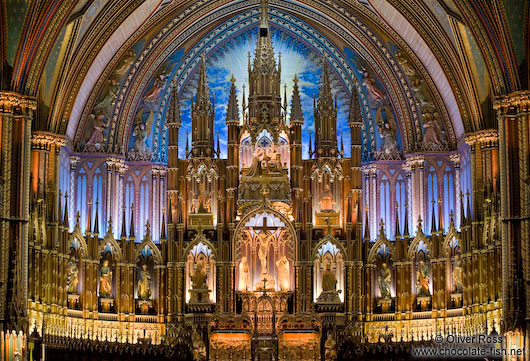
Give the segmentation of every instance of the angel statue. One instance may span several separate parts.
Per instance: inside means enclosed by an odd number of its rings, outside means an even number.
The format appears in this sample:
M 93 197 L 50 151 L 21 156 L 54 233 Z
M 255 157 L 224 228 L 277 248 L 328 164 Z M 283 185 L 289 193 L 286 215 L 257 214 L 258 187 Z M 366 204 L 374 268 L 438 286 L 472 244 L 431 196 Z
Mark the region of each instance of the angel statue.
M 395 51 L 395 56 L 397 61 L 400 65 L 404 72 L 407 76 L 412 77 L 416 75 L 416 72 L 414 68 L 408 60 L 404 55 L 404 53 L 399 49 Z
M 146 93 L 143 98 L 143 100 L 147 103 L 153 103 L 157 102 L 162 91 L 166 84 L 166 80 L 167 76 L 165 73 L 161 73 L 155 80 L 153 84 L 153 87 L 148 91 Z
M 361 67 L 361 73 L 363 78 L 362 80 L 362 84 L 367 90 L 369 97 L 372 102 L 374 108 L 383 102 L 386 98 L 385 93 L 378 87 L 375 79 L 372 74 L 367 71 L 364 67 Z
M 396 141 L 397 126 L 389 106 L 384 107 L 386 114 L 386 119 L 383 119 L 381 112 L 383 107 L 378 107 L 376 114 L 376 119 L 380 136 L 383 140 L 380 151 L 387 156 L 393 155 L 399 152 Z
M 444 146 L 443 140 L 444 136 L 444 133 L 440 126 L 438 119 L 439 115 L 438 111 L 433 106 L 428 106 L 424 108 L 422 113 L 424 133 L 423 142 L 424 145 L 432 147 L 441 148 Z
M 105 122 L 106 116 L 105 114 L 100 114 L 96 116 L 93 114 L 91 114 L 90 117 L 93 121 L 93 130 L 88 141 L 87 141 L 86 145 L 89 145 L 99 147 L 105 143 L 105 139 L 104 132 L 110 124 L 110 119 Z

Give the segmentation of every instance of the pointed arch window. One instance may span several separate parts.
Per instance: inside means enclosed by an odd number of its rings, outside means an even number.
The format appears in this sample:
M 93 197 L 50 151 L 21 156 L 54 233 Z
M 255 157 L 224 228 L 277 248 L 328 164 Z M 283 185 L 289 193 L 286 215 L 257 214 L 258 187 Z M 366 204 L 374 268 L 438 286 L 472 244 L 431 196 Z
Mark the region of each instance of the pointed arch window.
M 76 191 L 76 197 L 75 201 L 76 205 L 76 211 L 78 211 L 80 215 L 80 224 L 81 232 L 85 233 L 86 231 L 87 203 L 87 181 L 86 172 L 84 168 L 80 168 L 78 174 L 77 178 Z
M 150 192 L 150 186 L 148 177 L 145 174 L 141 179 L 140 183 L 139 194 L 139 204 L 138 215 L 139 223 L 138 228 L 139 239 L 143 239 L 145 235 L 145 227 L 147 220 L 151 221 L 150 212 L 150 196 L 149 198 Z
M 400 230 L 403 234 L 404 230 L 405 212 L 405 206 L 407 205 L 406 190 L 406 181 L 403 176 L 399 174 L 396 180 L 396 190 L 395 188 L 396 196 L 396 205 L 398 208 L 399 223 Z M 395 234 L 395 229 L 394 232 Z
M 125 198 L 125 206 L 129 211 L 130 212 L 131 211 L 131 207 L 135 202 L 135 188 L 133 178 L 129 175 L 126 180 L 124 190 L 125 188 L 124 200 Z M 131 226 L 130 222 L 127 222 L 127 217 L 125 221 L 126 226 L 126 230 L 128 235 L 130 234 L 130 230 Z
M 98 226 L 100 231 L 104 234 L 107 228 L 105 222 L 104 205 L 105 199 L 103 196 L 103 181 L 102 172 L 100 168 L 98 167 L 95 172 L 93 180 L 92 199 L 93 209 L 94 213 L 97 209 L 98 215 Z M 96 205 L 96 201 L 99 203 Z
M 438 205 L 438 201 L 439 197 L 438 190 L 438 181 L 436 172 L 434 167 L 430 166 L 427 177 L 427 211 L 426 213 L 428 217 L 424 223 L 424 233 L 429 234 L 432 227 L 433 207 L 433 201 L 434 203 L 434 214 L 437 220 L 439 216 Z M 435 227 L 438 225 L 434 225 Z
M 445 231 L 449 230 L 449 225 L 450 215 L 451 211 L 455 209 L 455 193 L 453 172 L 451 168 L 447 166 L 444 171 L 443 185 L 444 189 L 443 214 L 443 218 Z
M 390 194 L 390 185 L 389 180 L 387 176 L 383 174 L 380 180 L 379 189 L 379 199 L 380 203 L 379 212 L 379 219 L 383 219 L 385 226 L 385 233 L 387 238 L 390 238 L 390 231 L 392 222 L 391 221 L 391 214 L 392 204 Z

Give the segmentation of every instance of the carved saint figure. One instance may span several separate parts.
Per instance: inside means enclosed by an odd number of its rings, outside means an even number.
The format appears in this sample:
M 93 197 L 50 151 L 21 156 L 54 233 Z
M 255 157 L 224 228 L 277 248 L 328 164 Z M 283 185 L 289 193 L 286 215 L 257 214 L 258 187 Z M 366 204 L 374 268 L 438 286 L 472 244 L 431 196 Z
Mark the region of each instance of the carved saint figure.
M 102 145 L 105 141 L 103 133 L 110 124 L 110 120 L 105 122 L 106 115 L 102 114 L 97 115 L 91 114 L 90 116 L 93 120 L 93 131 L 89 139 L 86 144 L 89 145 Z
M 330 189 L 330 184 L 325 184 L 323 192 L 321 198 L 319 202 L 321 209 L 322 212 L 333 212 L 334 210 L 333 208 L 336 203 L 334 200 L 333 195 Z
M 423 127 L 425 131 L 423 141 L 424 144 L 437 146 L 438 148 L 443 146 L 442 140 L 444 135 L 442 130 L 439 124 L 438 119 L 439 115 L 437 111 L 434 107 L 427 107 L 422 111 L 423 123 Z
M 382 298 L 391 298 L 390 288 L 391 278 L 391 272 L 386 263 L 382 263 L 382 267 L 380 271 L 380 274 L 378 278 L 381 295 Z
M 102 297 L 107 297 L 111 295 L 112 291 L 112 280 L 113 274 L 109 266 L 109 261 L 105 259 L 100 270 L 99 277 L 99 295 Z
M 192 192 L 192 203 L 191 201 L 192 206 L 191 213 L 211 213 L 211 196 L 212 198 L 211 192 L 207 191 L 203 183 L 200 188 L 199 194 L 195 198 Z
M 462 277 L 462 270 L 460 256 L 456 254 L 455 258 L 452 275 L 454 288 L 456 292 L 460 292 L 463 290 Z
M 337 359 L 336 342 L 333 337 L 331 333 L 329 333 L 327 338 L 325 342 L 325 361 L 334 361 Z
M 391 155 L 399 152 L 398 151 L 396 140 L 397 126 L 391 111 L 389 107 L 384 107 L 386 114 L 386 119 L 383 119 L 382 112 L 383 107 L 379 107 L 376 113 L 376 118 L 380 137 L 384 140 L 381 145 L 381 151 L 386 155 Z
M 146 300 L 150 298 L 151 294 L 150 283 L 151 277 L 147 264 L 143 264 L 142 267 L 142 271 L 141 269 L 140 274 L 138 282 L 138 297 L 141 299 Z
M 250 284 L 249 267 L 247 259 L 246 255 L 245 257 L 244 255 L 241 259 L 239 267 L 239 290 L 248 290 L 248 288 Z
M 266 164 L 267 172 L 270 173 L 274 173 L 281 172 L 282 168 L 281 161 L 281 156 L 279 152 L 277 150 L 276 145 L 272 145 L 266 149 Z
M 205 344 L 200 334 L 195 330 L 193 331 L 192 340 L 192 352 L 193 360 L 198 361 L 202 361 L 206 360 L 207 355 L 206 348 Z
M 78 292 L 79 274 L 79 272 L 77 264 L 73 258 L 70 258 L 70 259 L 67 264 L 67 292 L 70 293 L 74 293 L 74 294 Z
M 192 289 L 208 289 L 207 285 L 206 280 L 207 277 L 206 272 L 203 268 L 203 267 L 202 263 L 198 263 L 195 271 L 191 277 L 192 283 Z
M 385 93 L 377 86 L 375 78 L 365 69 L 362 69 L 362 77 L 363 75 L 362 85 L 365 86 L 368 91 L 369 96 L 372 101 L 377 104 L 386 98 Z
M 119 89 L 118 87 L 118 83 L 119 82 L 114 79 L 109 79 L 108 81 L 109 85 L 106 94 L 103 99 L 94 106 L 95 111 L 109 111 L 108 107 L 114 106 L 117 95 Z
M 148 130 L 145 123 L 139 122 L 135 127 L 133 133 L 133 135 L 135 138 L 134 148 L 135 152 L 140 153 L 147 153 L 149 148 L 147 146 L 145 142 L 148 135 Z
M 259 241 L 258 258 L 260 259 L 262 274 L 268 274 L 268 266 L 267 261 L 270 242 L 274 238 L 275 233 L 269 233 L 261 232 L 257 234 L 259 237 Z M 282 231 L 279 227 L 277 231 Z
M 281 256 L 279 260 L 276 263 L 278 270 L 278 278 L 279 284 L 281 291 L 288 291 L 290 287 L 290 278 L 289 263 L 288 259 L 284 256 Z
M 153 103 L 157 101 L 166 83 L 166 74 L 160 74 L 157 79 L 154 80 L 153 86 L 144 96 L 144 101 L 148 103 Z
M 420 260 L 418 265 L 417 274 L 417 281 L 416 285 L 418 293 L 418 295 L 428 296 L 430 295 L 429 284 L 430 274 L 429 265 L 427 264 L 422 260 Z
M 135 54 L 134 50 L 129 50 L 126 55 L 121 64 L 115 71 L 114 73 L 121 76 L 125 74 L 134 61 L 136 57 L 136 52 Z
M 411 64 L 405 57 L 403 53 L 399 48 L 397 51 L 396 49 L 395 56 L 397 61 L 400 65 L 404 72 L 407 76 L 411 77 L 416 75 L 416 72 L 414 68 Z
M 331 267 L 331 263 L 327 262 L 325 266 L 322 277 L 322 288 L 323 292 L 335 291 L 336 290 L 337 280 L 335 274 L 332 270 Z

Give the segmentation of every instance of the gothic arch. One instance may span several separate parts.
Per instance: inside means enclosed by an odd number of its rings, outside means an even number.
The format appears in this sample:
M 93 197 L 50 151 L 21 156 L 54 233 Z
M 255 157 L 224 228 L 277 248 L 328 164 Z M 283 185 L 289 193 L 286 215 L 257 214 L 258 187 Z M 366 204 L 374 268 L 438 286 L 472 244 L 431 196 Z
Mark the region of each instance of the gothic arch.
M 114 260 L 118 262 L 123 260 L 123 254 L 120 246 L 116 240 L 114 238 L 112 232 L 107 232 L 107 233 L 99 245 L 98 250 L 97 256 L 100 257 L 104 250 L 107 244 L 111 244 L 112 255 Z
M 197 244 L 202 243 L 208 247 L 211 251 L 213 254 L 214 259 L 216 260 L 218 259 L 217 254 L 217 250 L 213 245 L 206 237 L 203 233 L 199 233 L 195 237 L 188 245 L 185 249 L 183 254 L 184 260 L 191 251 Z
M 151 251 L 152 252 L 155 265 L 160 265 L 164 262 L 163 261 L 162 255 L 159 249 L 156 245 L 152 240 L 149 234 L 144 239 L 136 248 L 135 259 L 139 256 L 141 251 L 147 246 Z
M 341 241 L 330 234 L 326 234 L 317 244 L 313 249 L 312 254 L 312 258 L 310 259 L 314 260 L 317 256 L 317 252 L 321 247 L 329 242 L 336 246 L 339 250 L 344 256 L 346 261 L 349 257 L 349 256 Z
M 238 223 L 234 232 L 232 239 L 233 251 L 232 249 L 233 254 L 237 260 L 239 253 L 241 233 L 246 226 L 246 224 L 253 216 L 264 213 L 269 213 L 279 218 L 283 222 L 291 237 L 291 241 L 293 256 L 293 260 L 296 261 L 298 260 L 298 243 L 296 231 L 290 220 L 282 213 L 272 207 L 269 204 L 265 203 L 260 206 L 250 211 L 244 216 L 241 219 Z

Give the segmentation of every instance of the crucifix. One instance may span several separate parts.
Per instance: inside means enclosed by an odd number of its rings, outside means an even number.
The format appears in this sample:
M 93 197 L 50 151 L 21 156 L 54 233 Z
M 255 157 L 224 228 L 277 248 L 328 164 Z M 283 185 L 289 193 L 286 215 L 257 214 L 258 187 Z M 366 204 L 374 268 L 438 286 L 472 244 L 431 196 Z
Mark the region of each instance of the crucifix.
M 270 241 L 275 237 L 276 233 L 281 231 L 281 228 L 278 227 L 276 231 L 272 232 L 269 229 L 267 222 L 268 219 L 267 216 L 263 216 L 262 221 L 263 219 L 263 226 L 249 227 L 258 237 L 259 243 L 258 254 L 258 258 L 260 259 L 262 274 L 268 274 L 268 264 L 267 264 L 269 245 L 270 247 Z

